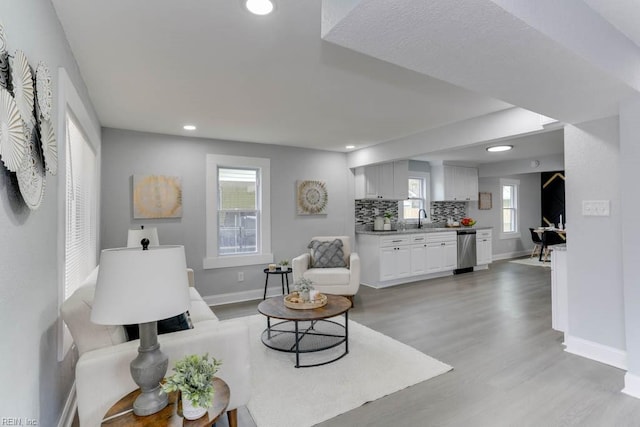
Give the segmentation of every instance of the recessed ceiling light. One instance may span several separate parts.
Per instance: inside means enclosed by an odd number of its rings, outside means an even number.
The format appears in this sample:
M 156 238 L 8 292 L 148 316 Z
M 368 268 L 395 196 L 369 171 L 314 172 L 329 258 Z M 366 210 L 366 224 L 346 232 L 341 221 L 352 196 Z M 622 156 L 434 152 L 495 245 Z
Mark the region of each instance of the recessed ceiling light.
M 274 3 L 270 0 L 244 0 L 244 4 L 247 9 L 252 13 L 256 15 L 267 15 L 271 13 L 274 9 Z
M 188 130 L 191 131 L 196 130 L 196 126 L 192 125 L 184 125 L 183 128 L 184 130 Z
M 353 149 L 356 147 L 353 145 L 348 145 L 344 147 L 347 149 Z
M 514 147 L 511 145 L 499 145 L 495 146 L 492 146 L 487 148 L 486 150 L 489 152 L 499 152 L 508 151 L 512 149 Z

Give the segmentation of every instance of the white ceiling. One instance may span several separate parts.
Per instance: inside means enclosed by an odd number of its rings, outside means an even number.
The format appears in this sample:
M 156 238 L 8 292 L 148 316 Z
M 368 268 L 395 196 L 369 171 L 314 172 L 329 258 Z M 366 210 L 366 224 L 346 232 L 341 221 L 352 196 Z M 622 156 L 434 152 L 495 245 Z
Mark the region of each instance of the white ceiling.
M 357 6 L 323 42 L 321 38 L 321 0 L 278 0 L 276 14 L 259 18 L 244 11 L 239 0 L 135 0 L 88 1 L 84 0 L 52 0 L 66 33 L 103 127 L 344 151 L 347 143 L 361 148 L 510 107 L 512 103 L 568 122 L 611 113 L 618 99 L 628 95 L 635 68 L 615 67 L 614 71 L 594 65 L 593 52 L 563 34 L 557 34 L 535 22 L 538 11 L 526 10 L 531 1 L 481 0 L 348 0 Z M 622 31 L 638 44 L 637 15 L 640 5 L 636 0 L 616 0 L 616 8 L 607 0 L 583 0 L 614 25 L 598 19 L 613 29 L 607 35 L 614 38 Z M 529 137 L 526 150 L 536 157 L 558 149 L 557 139 Z M 181 130 L 186 122 L 199 126 L 194 133 Z M 479 148 L 472 147 L 465 156 L 477 159 Z M 624 61 L 630 57 L 622 52 L 614 60 Z M 466 154 L 459 150 L 450 155 L 462 159 Z

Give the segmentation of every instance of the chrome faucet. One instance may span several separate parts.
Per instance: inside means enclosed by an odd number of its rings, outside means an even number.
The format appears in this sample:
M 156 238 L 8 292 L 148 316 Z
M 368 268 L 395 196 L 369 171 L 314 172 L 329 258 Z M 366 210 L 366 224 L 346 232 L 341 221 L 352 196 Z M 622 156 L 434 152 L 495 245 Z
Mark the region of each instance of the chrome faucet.
M 418 229 L 420 229 L 422 228 L 421 217 L 421 212 L 424 212 L 424 219 L 427 219 L 427 214 L 425 209 L 419 209 L 418 214 Z

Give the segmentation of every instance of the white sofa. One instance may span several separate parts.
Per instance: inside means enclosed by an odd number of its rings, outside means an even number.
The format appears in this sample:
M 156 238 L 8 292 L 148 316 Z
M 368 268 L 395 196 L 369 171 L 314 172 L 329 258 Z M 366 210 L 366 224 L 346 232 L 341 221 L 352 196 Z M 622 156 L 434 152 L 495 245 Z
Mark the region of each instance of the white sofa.
M 349 236 L 318 236 L 312 237 L 311 241 L 316 240 L 323 242 L 330 242 L 336 239 L 342 240 L 342 248 L 346 267 L 330 268 L 317 268 L 312 265 L 312 258 L 310 252 L 300 255 L 292 260 L 293 277 L 294 283 L 303 278 L 311 280 L 315 289 L 323 293 L 337 295 L 347 296 L 353 301 L 353 297 L 358 291 L 360 284 L 360 259 L 357 253 L 351 251 L 351 242 Z
M 129 364 L 137 355 L 139 340 L 127 341 L 124 326 L 107 326 L 94 324 L 89 321 L 97 273 L 97 268 L 80 288 L 62 305 L 61 311 L 63 319 L 69 328 L 79 352 L 79 359 L 76 366 L 76 387 L 80 427 L 92 427 L 99 426 L 107 410 L 122 397 L 137 388 L 131 377 Z M 157 336 L 162 350 L 169 358 L 169 374 L 176 361 L 186 355 L 207 353 L 224 362 L 217 375 L 229 385 L 231 394 L 228 410 L 230 425 L 235 420 L 237 408 L 246 405 L 250 397 L 250 365 L 248 324 L 242 319 L 219 321 L 193 286 L 193 272 L 190 271 L 190 285 L 191 305 L 189 312 L 194 328 Z

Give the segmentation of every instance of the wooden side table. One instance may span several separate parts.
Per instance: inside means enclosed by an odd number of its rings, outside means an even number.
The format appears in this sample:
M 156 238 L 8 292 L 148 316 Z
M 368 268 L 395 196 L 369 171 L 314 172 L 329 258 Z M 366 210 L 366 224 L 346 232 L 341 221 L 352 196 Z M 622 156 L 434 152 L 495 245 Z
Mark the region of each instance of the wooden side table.
M 285 295 L 285 278 L 286 280 L 286 285 L 287 293 L 289 293 L 289 280 L 288 276 L 292 271 L 290 267 L 285 270 L 279 267 L 275 271 L 270 271 L 267 267 L 263 270 L 266 275 L 264 291 L 263 300 L 266 299 L 266 295 L 269 278 L 270 275 L 280 275 L 283 295 Z
M 230 393 L 228 385 L 221 378 L 214 378 L 213 383 L 215 393 L 212 406 L 207 413 L 197 420 L 185 420 L 182 415 L 182 406 L 179 391 L 168 393 L 169 403 L 164 409 L 154 414 L 146 416 L 138 416 L 133 413 L 133 403 L 140 393 L 139 389 L 133 391 L 122 398 L 108 410 L 103 419 L 101 426 L 156 427 L 177 426 L 194 427 L 212 426 L 226 410 L 229 403 Z M 227 412 L 229 427 L 237 427 L 237 409 Z

